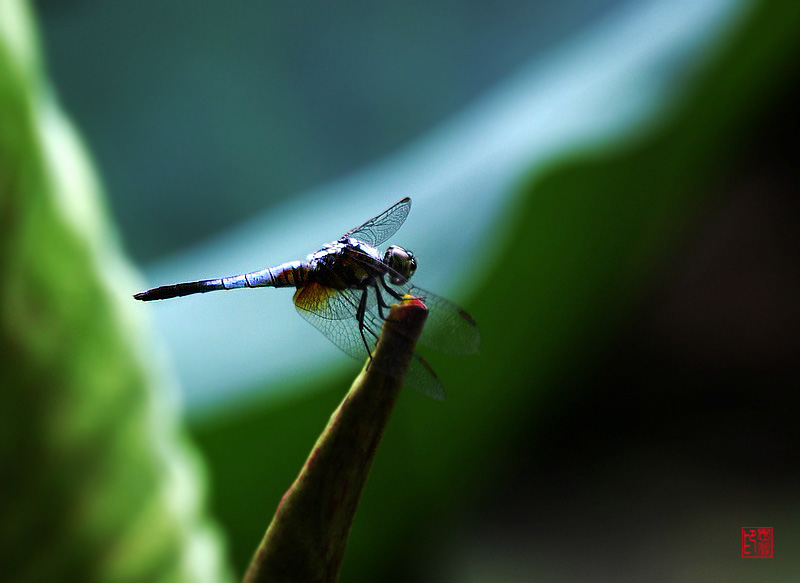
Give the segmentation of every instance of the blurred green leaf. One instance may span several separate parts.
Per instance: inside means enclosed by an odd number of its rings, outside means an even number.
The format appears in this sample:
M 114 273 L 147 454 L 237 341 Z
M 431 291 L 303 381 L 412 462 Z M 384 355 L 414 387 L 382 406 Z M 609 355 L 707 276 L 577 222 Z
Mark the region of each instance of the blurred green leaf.
M 509 459 L 507 449 L 528 425 L 542 421 L 541 405 L 562 375 L 590 367 L 598 346 L 611 336 L 657 272 L 657 266 L 704 205 L 721 193 L 723 179 L 780 94 L 782 79 L 797 60 L 800 43 L 797 6 L 763 0 L 698 75 L 669 116 L 622 144 L 604 144 L 553 162 L 549 168 L 525 181 L 501 231 L 510 233 L 498 262 L 491 269 L 476 297 L 465 305 L 482 328 L 482 352 L 476 358 L 440 359 L 433 361 L 448 390 L 448 400 L 440 405 L 407 393 L 400 400 L 354 526 L 341 580 L 404 580 L 402 551 L 424 558 L 437 551 L 436 526 L 470 505 Z M 246 413 L 196 421 L 195 433 L 211 463 L 216 482 L 214 504 L 231 537 L 236 565 L 245 565 L 261 535 L 261 519 L 275 510 L 286 483 L 292 480 L 296 460 L 314 441 L 314 432 L 346 385 L 342 378 L 322 394 L 302 395 L 286 402 L 252 403 Z M 257 449 L 263 466 L 249 464 Z
M 0 0 L 0 270 L 0 495 L 3 508 L 0 530 L 0 564 L 4 581 L 222 581 L 229 579 L 217 535 L 202 513 L 196 462 L 177 425 L 177 410 L 166 398 L 164 376 L 146 363 L 143 336 L 134 317 L 135 303 L 128 296 L 135 280 L 108 225 L 93 172 L 80 143 L 51 95 L 38 50 L 38 42 L 27 3 L 15 0 Z

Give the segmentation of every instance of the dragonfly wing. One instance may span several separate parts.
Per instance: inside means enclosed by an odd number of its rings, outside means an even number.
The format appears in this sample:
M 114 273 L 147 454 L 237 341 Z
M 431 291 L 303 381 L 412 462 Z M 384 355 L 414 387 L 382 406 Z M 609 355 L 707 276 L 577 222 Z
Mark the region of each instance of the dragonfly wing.
M 326 320 L 340 320 L 350 318 L 354 318 L 359 302 L 360 291 L 347 289 L 339 290 L 317 283 L 312 283 L 298 289 L 294 295 L 293 300 L 298 311 L 305 317 L 307 313 Z
M 313 325 L 346 354 L 359 361 L 366 359 L 376 346 L 384 320 L 379 317 L 369 308 L 365 309 L 363 329 L 359 323 L 356 314 L 362 292 L 358 290 L 337 290 L 316 284 L 311 284 L 296 291 L 294 298 L 295 305 L 300 315 Z M 437 400 L 444 400 L 445 396 L 443 386 L 429 365 L 419 355 L 414 354 L 409 367 L 404 384 L 414 390 Z M 389 375 L 396 376 L 396 371 L 384 370 Z M 367 295 L 374 296 L 374 290 L 370 290 Z M 374 297 L 371 303 L 376 303 Z
M 347 354 L 358 360 L 364 360 L 374 348 L 377 338 L 372 329 L 373 323 L 367 321 L 369 317 L 365 315 L 364 339 L 362 339 L 356 315 L 359 302 L 360 290 L 338 290 L 315 283 L 313 283 L 297 290 L 294 296 L 294 303 L 299 314 L 318 329 L 337 346 Z
M 421 344 L 445 353 L 458 354 L 468 354 L 477 352 L 480 345 L 480 333 L 476 322 L 465 310 L 456 304 L 437 295 L 407 283 L 400 285 L 393 285 L 388 280 L 386 284 L 402 295 L 410 295 L 419 299 L 425 304 L 429 312 L 422 334 L 419 340 Z
M 409 213 L 411 205 L 411 199 L 406 197 L 382 213 L 345 234 L 342 238 L 352 237 L 361 241 L 373 247 L 377 247 L 390 238 L 400 227 L 406 219 Z
M 406 376 L 405 385 L 420 393 L 433 399 L 441 401 L 445 400 L 445 394 L 444 387 L 431 367 L 422 357 L 415 353 L 411 361 Z

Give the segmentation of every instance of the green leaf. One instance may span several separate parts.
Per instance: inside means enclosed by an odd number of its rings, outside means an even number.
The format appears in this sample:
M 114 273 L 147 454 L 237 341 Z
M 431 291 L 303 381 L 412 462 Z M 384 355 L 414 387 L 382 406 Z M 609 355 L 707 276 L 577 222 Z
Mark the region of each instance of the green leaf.
M 18 581 L 226 581 L 229 577 L 216 531 L 204 515 L 196 460 L 179 426 L 176 407 L 168 397 L 165 373 L 147 362 L 153 360 L 129 293 L 136 287 L 134 273 L 121 254 L 115 235 L 109 228 L 92 167 L 74 131 L 58 107 L 44 74 L 28 5 L 20 1 L 0 0 L 0 321 L 0 497 L 3 507 L 0 528 L 0 563 L 4 579 Z

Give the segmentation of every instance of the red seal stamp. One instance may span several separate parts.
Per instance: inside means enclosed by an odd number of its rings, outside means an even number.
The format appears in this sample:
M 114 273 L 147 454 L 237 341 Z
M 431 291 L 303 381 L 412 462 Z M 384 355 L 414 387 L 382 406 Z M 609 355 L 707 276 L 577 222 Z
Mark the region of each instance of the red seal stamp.
M 773 558 L 773 527 L 742 527 L 742 558 Z

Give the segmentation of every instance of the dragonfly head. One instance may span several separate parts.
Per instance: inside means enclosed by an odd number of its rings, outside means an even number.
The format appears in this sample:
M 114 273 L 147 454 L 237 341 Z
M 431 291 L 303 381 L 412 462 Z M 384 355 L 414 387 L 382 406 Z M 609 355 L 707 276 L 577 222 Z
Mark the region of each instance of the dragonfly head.
M 389 278 L 392 284 L 399 285 L 404 283 L 416 272 L 417 264 L 412 252 L 395 245 L 393 245 L 387 248 L 384 258 L 384 263 L 394 270 L 395 273 L 389 274 Z

